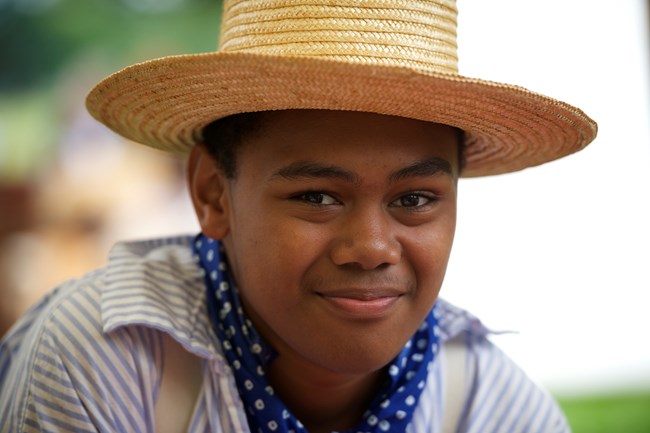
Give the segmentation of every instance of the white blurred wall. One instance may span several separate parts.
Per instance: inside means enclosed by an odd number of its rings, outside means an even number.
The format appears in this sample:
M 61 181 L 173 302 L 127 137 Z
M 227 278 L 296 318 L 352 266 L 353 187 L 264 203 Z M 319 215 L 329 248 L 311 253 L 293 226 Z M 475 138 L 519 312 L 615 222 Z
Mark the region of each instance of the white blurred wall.
M 479 315 L 488 326 L 497 329 L 517 330 L 518 334 L 497 337 L 496 341 L 534 377 L 556 392 L 587 392 L 639 388 L 650 389 L 650 314 L 648 310 L 650 286 L 650 102 L 647 13 L 645 0 L 564 0 L 458 0 L 460 73 L 464 75 L 517 84 L 576 105 L 599 123 L 599 138 L 584 151 L 552 164 L 498 177 L 461 181 L 458 232 L 443 296 Z

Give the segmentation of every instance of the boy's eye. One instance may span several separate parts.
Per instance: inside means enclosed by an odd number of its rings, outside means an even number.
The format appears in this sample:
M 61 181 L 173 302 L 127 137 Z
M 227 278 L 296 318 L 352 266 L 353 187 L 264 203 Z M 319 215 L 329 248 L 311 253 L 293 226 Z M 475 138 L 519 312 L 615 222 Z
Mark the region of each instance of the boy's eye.
M 394 207 L 416 208 L 424 206 L 431 203 L 431 202 L 435 201 L 435 197 L 433 197 L 417 193 L 412 193 L 401 196 L 396 200 L 389 204 Z
M 298 195 L 293 198 L 296 200 L 304 201 L 311 204 L 320 205 L 330 205 L 337 204 L 338 201 L 328 194 L 320 192 L 307 192 Z

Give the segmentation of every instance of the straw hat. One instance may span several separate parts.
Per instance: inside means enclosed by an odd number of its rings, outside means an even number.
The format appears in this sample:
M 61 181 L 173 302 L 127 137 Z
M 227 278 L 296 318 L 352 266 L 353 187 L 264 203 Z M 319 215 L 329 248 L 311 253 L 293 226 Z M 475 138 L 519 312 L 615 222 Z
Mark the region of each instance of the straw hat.
M 578 108 L 517 86 L 464 77 L 458 74 L 456 34 L 457 16 L 456 1 L 450 0 L 225 0 L 219 50 L 215 52 L 166 57 L 134 65 L 109 76 L 92 90 L 87 99 L 87 107 L 95 118 L 126 138 L 163 150 L 183 154 L 201 139 L 202 128 L 212 121 L 235 113 L 284 109 L 323 109 L 363 111 L 406 117 L 451 125 L 466 131 L 466 166 L 463 176 L 470 177 L 510 172 L 550 161 L 580 150 L 595 138 L 598 125 Z

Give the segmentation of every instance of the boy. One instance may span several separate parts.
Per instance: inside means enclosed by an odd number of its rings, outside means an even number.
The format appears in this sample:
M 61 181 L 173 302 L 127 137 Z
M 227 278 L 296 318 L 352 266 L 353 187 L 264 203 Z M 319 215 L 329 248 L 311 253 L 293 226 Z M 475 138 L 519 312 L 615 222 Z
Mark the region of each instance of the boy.
M 0 410 L 2 431 L 439 432 L 565 432 L 569 429 L 557 405 L 487 339 L 488 332 L 476 318 L 438 298 L 454 237 L 458 178 L 509 172 L 544 163 L 579 150 L 595 138 L 596 124 L 577 108 L 518 87 L 462 77 L 457 73 L 455 47 L 456 10 L 454 1 L 230 1 L 225 3 L 219 52 L 160 59 L 127 68 L 100 83 L 88 96 L 88 109 L 99 120 L 126 137 L 174 153 L 188 154 L 189 188 L 202 233 L 196 236 L 117 244 L 107 267 L 58 288 L 25 316 L 3 342 L 0 354 Z

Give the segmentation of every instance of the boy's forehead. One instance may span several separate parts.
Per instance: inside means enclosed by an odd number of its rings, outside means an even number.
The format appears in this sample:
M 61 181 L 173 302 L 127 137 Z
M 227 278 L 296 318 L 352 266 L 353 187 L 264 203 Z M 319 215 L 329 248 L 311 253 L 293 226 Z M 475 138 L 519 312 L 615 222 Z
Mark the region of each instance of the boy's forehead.
M 328 166 L 333 164 L 344 166 L 349 162 L 339 156 L 344 155 L 358 162 L 365 161 L 386 164 L 401 161 L 397 166 L 401 168 L 413 166 L 409 174 L 416 173 L 419 169 L 422 173 L 437 172 L 451 174 L 457 158 L 459 137 L 457 130 L 450 126 L 412 119 L 366 112 L 318 110 L 287 110 L 262 113 L 258 129 L 247 139 L 244 153 L 255 159 L 268 157 L 268 165 L 282 161 L 283 167 L 276 170 L 275 177 L 308 177 L 325 176 L 353 179 L 352 175 Z M 365 170 L 362 165 L 357 165 L 358 169 Z

